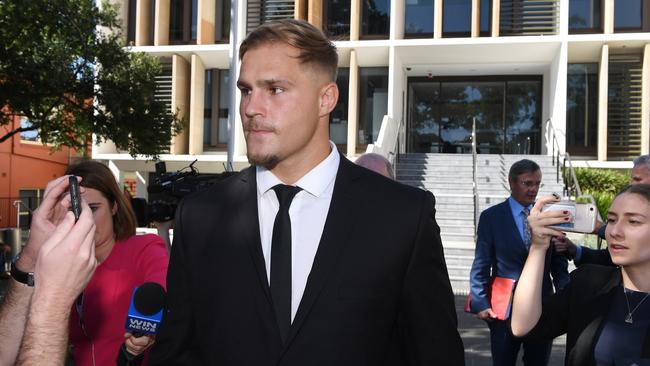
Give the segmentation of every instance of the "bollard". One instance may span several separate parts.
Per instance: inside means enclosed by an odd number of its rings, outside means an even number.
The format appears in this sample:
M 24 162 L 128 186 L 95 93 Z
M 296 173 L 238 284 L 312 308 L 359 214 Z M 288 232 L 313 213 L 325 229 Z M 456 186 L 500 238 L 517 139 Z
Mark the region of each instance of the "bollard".
M 11 247 L 11 258 L 12 258 L 19 254 L 22 249 L 22 244 L 21 233 L 19 228 L 2 228 L 0 231 L 2 242 L 3 242 Z

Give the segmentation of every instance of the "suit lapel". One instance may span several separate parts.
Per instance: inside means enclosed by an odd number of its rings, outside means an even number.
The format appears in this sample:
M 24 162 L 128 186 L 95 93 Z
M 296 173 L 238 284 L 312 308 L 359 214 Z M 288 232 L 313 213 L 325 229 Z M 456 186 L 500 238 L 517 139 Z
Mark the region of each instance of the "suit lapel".
M 506 199 L 503 206 L 503 213 L 505 221 L 510 223 L 511 229 L 518 241 L 517 242 L 527 251 L 526 245 L 521 237 L 517 224 L 513 216 L 509 201 Z
M 357 212 L 361 209 L 359 201 L 359 194 L 354 194 L 352 182 L 358 178 L 353 165 L 342 155 L 328 213 L 319 245 L 303 296 L 291 327 L 285 347 L 286 351 L 301 327 L 318 297 L 330 274 L 339 263 L 338 258 L 347 241 L 348 236 Z
M 257 190 L 256 183 L 255 168 L 251 167 L 241 174 L 241 180 L 238 193 L 242 195 L 242 207 L 237 211 L 237 216 L 235 222 L 236 227 L 243 228 L 250 228 L 242 230 L 242 240 L 248 246 L 252 261 L 258 276 L 259 282 L 269 305 L 271 305 L 271 299 L 264 258 L 261 246 L 261 241 L 259 229 L 259 219 L 257 203 Z

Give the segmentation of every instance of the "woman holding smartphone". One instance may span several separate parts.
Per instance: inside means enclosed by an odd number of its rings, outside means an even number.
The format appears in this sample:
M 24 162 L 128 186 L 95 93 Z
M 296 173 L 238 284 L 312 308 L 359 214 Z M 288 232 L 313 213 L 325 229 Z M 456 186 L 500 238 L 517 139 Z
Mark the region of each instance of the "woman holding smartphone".
M 92 210 L 96 228 L 95 235 L 95 256 L 97 260 L 97 268 L 86 288 L 73 306 L 70 319 L 70 340 L 74 365 L 115 365 L 122 343 L 131 355 L 141 355 L 153 342 L 153 337 L 149 336 L 136 337 L 130 333 L 125 334 L 125 322 L 131 298 L 134 288 L 146 282 L 157 282 L 164 287 L 168 263 L 168 255 L 163 240 L 155 234 L 136 235 L 136 221 L 134 212 L 108 167 L 96 161 L 85 161 L 68 167 L 66 174 L 80 177 L 81 195 Z
M 641 184 L 626 187 L 617 195 L 610 208 L 607 218 L 606 237 L 610 254 L 616 267 L 585 265 L 572 272 L 569 285 L 542 304 L 541 297 L 541 288 L 544 258 L 550 237 L 561 237 L 565 234 L 548 226 L 568 221 L 568 211 L 541 211 L 545 204 L 558 202 L 556 197 L 544 197 L 537 201 L 528 218 L 533 238 L 528 257 L 516 289 L 512 309 L 511 328 L 514 335 L 550 339 L 566 333 L 567 337 L 565 364 L 573 366 L 592 365 L 646 365 L 650 360 L 650 254 L 650 185 Z

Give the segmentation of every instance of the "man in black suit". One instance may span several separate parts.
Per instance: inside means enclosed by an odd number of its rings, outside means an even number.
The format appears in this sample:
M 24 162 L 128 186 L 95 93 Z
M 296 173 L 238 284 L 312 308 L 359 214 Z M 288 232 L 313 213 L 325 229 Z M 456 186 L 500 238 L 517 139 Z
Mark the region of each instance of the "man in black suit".
M 265 24 L 252 32 L 240 46 L 241 71 L 237 85 L 242 94 L 240 109 L 250 163 L 254 166 L 182 201 L 178 208 L 167 283 L 169 293 L 166 312 L 150 360 L 153 365 L 313 365 L 463 365 L 463 347 L 457 329 L 456 313 L 435 215 L 433 194 L 394 182 L 348 161 L 329 140 L 328 119 L 338 99 L 336 80 L 338 57 L 334 45 L 318 30 L 304 21 L 287 20 Z

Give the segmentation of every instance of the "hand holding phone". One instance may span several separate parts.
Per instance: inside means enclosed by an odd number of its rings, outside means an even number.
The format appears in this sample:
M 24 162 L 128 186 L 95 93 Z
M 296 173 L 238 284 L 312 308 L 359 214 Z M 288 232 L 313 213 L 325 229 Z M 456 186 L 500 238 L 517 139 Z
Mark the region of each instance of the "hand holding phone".
M 565 231 L 585 233 L 592 233 L 594 230 L 598 213 L 595 205 L 591 203 L 579 203 L 567 201 L 563 201 L 555 203 L 543 205 L 542 212 L 550 210 L 554 210 L 569 211 L 569 222 L 549 226 L 559 230 Z
M 81 212 L 81 199 L 79 185 L 76 176 L 69 176 L 69 187 L 71 202 L 71 209 L 75 217 L 75 223 L 79 219 Z

